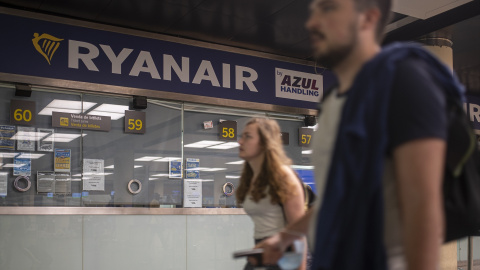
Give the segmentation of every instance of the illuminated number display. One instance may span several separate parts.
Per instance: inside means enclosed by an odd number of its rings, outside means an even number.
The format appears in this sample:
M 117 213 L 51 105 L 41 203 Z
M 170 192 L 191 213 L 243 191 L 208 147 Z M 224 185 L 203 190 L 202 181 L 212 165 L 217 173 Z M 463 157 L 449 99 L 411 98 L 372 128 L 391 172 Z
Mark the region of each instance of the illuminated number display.
M 235 121 L 222 121 L 224 122 L 219 123 L 219 140 L 224 141 L 237 141 L 237 122 Z
M 125 111 L 125 127 L 124 131 L 125 133 L 129 133 L 144 134 L 146 131 L 145 124 L 146 126 L 146 114 L 145 112 L 133 111 Z
M 34 101 L 18 100 L 11 100 L 10 113 L 10 123 L 16 125 L 22 125 L 31 126 L 35 125 L 36 116 L 36 104 Z
M 299 128 L 299 146 L 310 146 L 310 145 L 312 141 L 313 133 L 313 129 L 309 128 Z

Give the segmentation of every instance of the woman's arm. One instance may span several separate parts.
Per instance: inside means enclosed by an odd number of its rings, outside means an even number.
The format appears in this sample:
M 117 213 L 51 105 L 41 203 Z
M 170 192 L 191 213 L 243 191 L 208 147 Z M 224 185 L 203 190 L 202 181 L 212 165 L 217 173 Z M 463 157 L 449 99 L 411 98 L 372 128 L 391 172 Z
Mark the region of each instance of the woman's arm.
M 288 166 L 284 166 L 285 177 L 284 181 L 288 181 L 292 185 L 293 189 L 293 196 L 289 197 L 283 204 L 284 211 L 286 220 L 288 225 L 295 223 L 303 217 L 305 213 L 305 202 L 303 186 L 301 182 L 293 171 Z M 305 251 L 302 266 L 298 269 L 302 270 L 306 269 L 306 253 Z M 305 248 L 307 246 L 306 239 L 303 239 Z

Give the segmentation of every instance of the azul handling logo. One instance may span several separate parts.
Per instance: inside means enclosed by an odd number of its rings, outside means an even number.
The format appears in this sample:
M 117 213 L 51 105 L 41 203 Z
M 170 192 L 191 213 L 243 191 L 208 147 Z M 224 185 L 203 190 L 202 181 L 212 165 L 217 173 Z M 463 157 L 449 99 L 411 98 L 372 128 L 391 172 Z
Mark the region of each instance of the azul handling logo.
M 51 64 L 51 60 L 54 54 L 59 47 L 60 43 L 63 39 L 60 39 L 48 34 L 43 33 L 42 35 L 37 34 L 39 33 L 34 33 L 34 37 L 32 40 L 34 46 L 37 51 L 46 59 L 50 66 Z
M 323 78 L 321 75 L 317 75 L 313 74 L 277 68 L 275 70 L 276 93 L 276 97 L 283 98 L 314 102 L 319 102 L 323 94 Z

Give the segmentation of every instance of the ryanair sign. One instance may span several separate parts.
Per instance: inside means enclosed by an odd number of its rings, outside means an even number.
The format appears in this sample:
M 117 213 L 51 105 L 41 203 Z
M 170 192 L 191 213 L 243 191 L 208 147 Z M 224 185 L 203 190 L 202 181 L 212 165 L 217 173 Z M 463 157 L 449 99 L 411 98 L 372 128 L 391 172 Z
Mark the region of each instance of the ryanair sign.
M 127 87 L 243 101 L 310 109 L 314 109 L 322 95 L 325 81 L 332 81 L 331 77 L 313 74 L 314 67 L 219 50 L 124 34 L 9 15 L 0 13 L 0 24 L 6 26 L 0 29 L 0 34 L 15 42 L 0 42 L 0 74 L 15 74 L 39 77 Z

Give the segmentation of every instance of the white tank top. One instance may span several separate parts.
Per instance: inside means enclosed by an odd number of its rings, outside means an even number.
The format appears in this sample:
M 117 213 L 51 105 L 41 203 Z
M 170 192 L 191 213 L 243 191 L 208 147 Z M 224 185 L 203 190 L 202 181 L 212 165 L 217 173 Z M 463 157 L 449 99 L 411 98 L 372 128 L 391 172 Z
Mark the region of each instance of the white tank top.
M 243 205 L 245 212 L 249 215 L 252 220 L 254 224 L 254 239 L 262 239 L 273 235 L 283 229 L 286 224 L 284 216 L 282 207 L 278 204 L 272 204 L 270 196 L 268 195 L 257 203 L 251 199 L 250 194 L 247 194 Z M 264 192 L 268 192 L 268 188 L 267 190 Z

